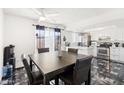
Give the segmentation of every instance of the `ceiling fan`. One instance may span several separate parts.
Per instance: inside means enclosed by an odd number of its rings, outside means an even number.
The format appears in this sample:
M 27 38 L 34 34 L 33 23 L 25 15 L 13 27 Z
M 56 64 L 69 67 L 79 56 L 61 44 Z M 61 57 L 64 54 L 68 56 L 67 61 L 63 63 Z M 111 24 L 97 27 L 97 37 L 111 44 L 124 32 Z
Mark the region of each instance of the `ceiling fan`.
M 32 8 L 32 9 L 39 17 L 38 21 L 41 22 L 41 21 L 48 22 L 54 22 L 55 23 L 56 22 L 52 17 L 58 16 L 58 13 L 57 12 L 53 13 L 47 13 L 46 9 L 42 8 Z

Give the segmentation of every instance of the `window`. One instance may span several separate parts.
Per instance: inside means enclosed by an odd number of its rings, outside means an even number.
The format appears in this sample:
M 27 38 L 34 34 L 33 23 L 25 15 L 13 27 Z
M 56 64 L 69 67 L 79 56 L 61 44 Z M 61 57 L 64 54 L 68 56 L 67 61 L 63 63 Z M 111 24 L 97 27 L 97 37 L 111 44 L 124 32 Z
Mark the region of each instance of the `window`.
M 36 27 L 37 39 L 37 48 L 49 48 L 50 51 L 58 51 L 60 47 L 61 41 L 61 34 L 60 29 L 56 28 L 54 29 L 48 28 L 44 28 L 46 27 L 42 26 L 37 25 Z

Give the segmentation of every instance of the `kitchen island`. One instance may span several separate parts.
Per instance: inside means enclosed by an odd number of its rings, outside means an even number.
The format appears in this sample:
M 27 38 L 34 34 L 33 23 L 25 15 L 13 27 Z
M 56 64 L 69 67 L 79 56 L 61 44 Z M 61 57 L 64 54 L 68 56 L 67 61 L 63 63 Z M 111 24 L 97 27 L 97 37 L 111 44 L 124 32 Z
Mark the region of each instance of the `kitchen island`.
M 97 55 L 97 47 L 91 47 L 93 46 L 87 47 L 81 47 L 78 46 L 74 47 L 66 47 L 66 51 L 68 51 L 68 48 L 71 48 L 78 49 L 78 54 L 91 55 L 96 57 Z
M 110 58 L 112 61 L 124 64 L 124 48 L 122 47 L 110 47 Z M 69 47 L 67 47 L 66 46 L 65 51 L 68 51 L 68 48 L 71 48 L 78 49 L 78 54 L 91 55 L 95 57 L 97 57 L 97 46 L 84 47 L 76 46 L 71 47 L 73 46 Z

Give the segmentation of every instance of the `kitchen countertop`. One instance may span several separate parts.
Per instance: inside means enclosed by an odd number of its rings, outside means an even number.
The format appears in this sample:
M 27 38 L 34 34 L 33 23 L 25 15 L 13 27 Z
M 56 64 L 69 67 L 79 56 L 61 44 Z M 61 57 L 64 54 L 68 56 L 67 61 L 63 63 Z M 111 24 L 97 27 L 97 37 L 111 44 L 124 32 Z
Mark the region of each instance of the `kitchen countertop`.
M 68 48 L 73 48 L 78 49 L 78 53 L 80 54 L 91 55 L 97 58 L 97 46 L 92 47 L 94 46 L 87 47 L 73 46 L 69 47 L 66 47 L 66 51 L 68 51 Z M 121 63 L 119 64 L 124 64 L 124 60 L 120 60 L 119 58 L 119 60 L 111 59 L 112 62 Z M 122 49 L 123 51 L 124 48 L 122 47 L 110 47 L 110 50 L 113 51 L 112 49 Z M 111 51 L 110 56 L 112 56 L 112 52 Z M 120 54 L 121 56 L 123 55 L 121 54 Z M 119 54 L 118 51 L 117 53 Z M 121 51 L 120 50 L 120 52 L 121 52 Z M 115 56 L 115 53 L 114 54 Z
M 72 46 L 70 47 L 66 47 L 66 51 L 68 51 L 68 48 L 71 48 L 78 49 L 78 53 L 80 54 L 89 55 L 96 56 L 97 49 L 96 51 L 95 49 L 97 48 L 90 46 L 92 47 L 84 47 L 76 46 Z
M 83 47 L 79 46 L 75 46 L 73 47 L 67 47 L 65 48 L 70 48 L 81 49 L 90 49 L 94 47 Z

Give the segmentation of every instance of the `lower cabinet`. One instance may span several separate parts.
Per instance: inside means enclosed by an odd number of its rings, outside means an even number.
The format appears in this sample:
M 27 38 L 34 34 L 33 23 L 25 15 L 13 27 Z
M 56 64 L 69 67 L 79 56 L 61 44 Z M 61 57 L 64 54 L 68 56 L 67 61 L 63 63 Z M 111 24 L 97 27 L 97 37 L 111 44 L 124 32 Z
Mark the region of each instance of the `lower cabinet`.
M 110 57 L 111 59 L 116 61 L 120 61 L 124 62 L 124 48 L 120 47 L 116 47 L 118 48 L 110 48 Z
M 124 48 L 120 48 L 120 61 L 124 62 Z

